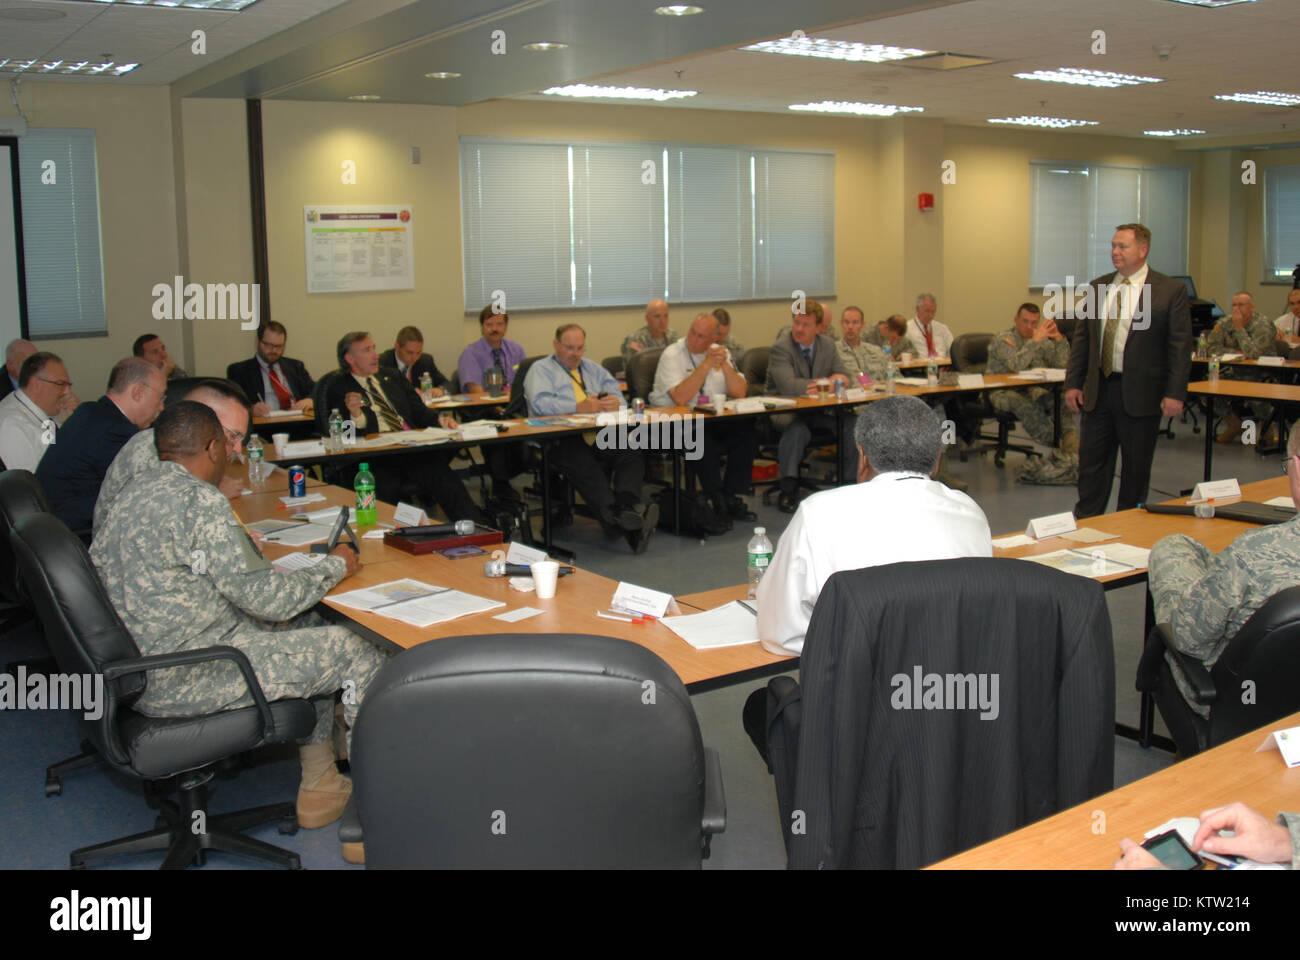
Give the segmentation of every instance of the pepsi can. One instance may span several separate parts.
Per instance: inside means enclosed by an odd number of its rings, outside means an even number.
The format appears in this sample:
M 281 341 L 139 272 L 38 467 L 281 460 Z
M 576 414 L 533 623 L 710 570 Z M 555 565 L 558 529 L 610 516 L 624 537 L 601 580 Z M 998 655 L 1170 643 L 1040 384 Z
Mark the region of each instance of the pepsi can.
M 301 465 L 294 465 L 289 468 L 289 496 L 296 498 L 301 498 L 306 496 L 306 490 L 305 467 Z
M 638 397 L 633 400 L 633 412 L 635 417 L 639 420 L 643 417 L 645 408 L 645 402 L 643 398 Z

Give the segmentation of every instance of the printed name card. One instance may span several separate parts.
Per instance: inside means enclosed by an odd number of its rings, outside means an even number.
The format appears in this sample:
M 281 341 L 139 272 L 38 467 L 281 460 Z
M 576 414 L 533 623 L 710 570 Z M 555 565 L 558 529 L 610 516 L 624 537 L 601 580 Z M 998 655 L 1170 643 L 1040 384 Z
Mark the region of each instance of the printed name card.
M 749 414 L 765 412 L 766 407 L 762 399 L 755 397 L 748 397 L 735 401 L 734 408 L 735 412 Z
M 1260 356 L 1257 360 L 1258 365 L 1277 366 L 1283 366 L 1287 359 L 1280 356 Z
M 394 521 L 399 526 L 420 526 L 426 519 L 424 510 L 416 506 L 405 503 L 399 502 L 394 510 Z
M 1197 484 L 1188 503 L 1193 504 L 1207 502 L 1213 500 L 1222 500 L 1241 496 L 1241 491 L 1237 479 L 1232 479 L 1203 482 Z
M 632 411 L 626 407 L 621 407 L 617 410 L 613 411 L 604 411 L 597 414 L 595 420 L 595 426 L 606 426 L 630 422 L 632 415 Z
M 611 609 L 650 616 L 656 618 L 662 618 L 671 606 L 673 613 L 679 612 L 671 594 L 657 591 L 620 581 L 611 601 Z
M 1300 726 L 1272 732 L 1256 752 L 1265 752 L 1273 750 L 1280 751 L 1283 760 L 1288 767 L 1295 767 L 1300 766 Z
M 302 458 L 325 455 L 325 447 L 322 439 L 284 443 L 280 459 Z
M 1071 511 L 1057 514 L 1030 519 L 1025 535 L 1038 539 L 1055 536 L 1076 530 L 1076 521 Z
M 461 440 L 466 442 L 493 439 L 497 437 L 497 432 L 494 426 L 488 425 L 476 425 L 474 426 L 465 426 L 460 429 L 460 436 Z
M 861 387 L 856 387 L 845 390 L 844 399 L 848 401 L 858 401 L 865 400 L 868 394 L 867 390 Z
M 546 551 L 512 541 L 508 547 L 505 558 L 506 562 L 524 565 L 530 565 L 535 562 L 540 562 L 548 559 Z
M 984 375 L 979 373 L 973 374 L 963 374 L 959 373 L 957 377 L 957 386 L 961 389 L 966 389 L 981 388 L 985 386 Z

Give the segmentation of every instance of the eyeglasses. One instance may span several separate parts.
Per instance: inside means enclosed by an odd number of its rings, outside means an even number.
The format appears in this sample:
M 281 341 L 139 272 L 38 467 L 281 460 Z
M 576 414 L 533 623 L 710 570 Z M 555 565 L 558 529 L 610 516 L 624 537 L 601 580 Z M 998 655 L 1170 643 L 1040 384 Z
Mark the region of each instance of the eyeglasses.
M 222 428 L 229 442 L 237 447 L 243 442 L 244 434 L 229 428 L 222 424 Z
M 1294 454 L 1289 456 L 1282 458 L 1282 471 L 1283 475 L 1289 475 L 1289 467 L 1297 455 Z
M 70 389 L 73 385 L 72 381 L 66 380 L 52 380 L 38 375 L 37 379 L 64 389 Z

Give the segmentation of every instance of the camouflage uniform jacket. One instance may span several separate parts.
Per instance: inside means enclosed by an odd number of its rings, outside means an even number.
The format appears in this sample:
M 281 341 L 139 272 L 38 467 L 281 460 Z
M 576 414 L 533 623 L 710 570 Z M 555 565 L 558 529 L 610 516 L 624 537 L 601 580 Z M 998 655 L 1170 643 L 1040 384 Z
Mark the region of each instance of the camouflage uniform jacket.
M 842 363 L 852 378 L 864 373 L 874 381 L 884 381 L 886 377 L 886 364 L 884 352 L 881 348 L 861 340 L 857 346 L 851 346 L 842 339 L 836 342 L 836 348 Z
M 161 461 L 156 469 L 129 482 L 94 538 L 90 553 L 111 601 L 144 655 L 219 645 L 241 628 L 266 629 L 312 608 L 344 575 L 347 567 L 340 557 L 328 557 L 314 567 L 285 574 L 275 571 L 254 545 L 221 492 L 173 461 Z M 186 671 L 214 669 L 207 664 Z
M 1207 342 L 1208 348 L 1208 355 L 1212 357 L 1231 352 L 1241 352 L 1246 359 L 1256 359 L 1262 355 L 1272 355 L 1277 352 L 1276 341 L 1276 328 L 1273 323 L 1256 312 L 1240 331 L 1234 327 L 1231 317 L 1222 318 L 1210 332 Z
M 1067 339 L 1036 341 L 1022 337 L 1016 328 L 1012 328 L 995 336 L 991 342 L 986 370 L 989 374 L 1014 373 L 1037 367 L 1064 368 L 1068 362 L 1070 347 Z
M 680 339 L 679 335 L 671 329 L 666 329 L 664 338 L 656 338 L 652 336 L 648 326 L 644 326 L 624 339 L 621 349 L 625 364 L 630 364 L 632 356 L 637 352 L 631 348 L 631 344 L 639 344 L 642 350 L 670 345 Z
M 730 353 L 734 364 L 739 364 L 740 360 L 744 353 L 743 347 L 732 337 L 729 336 L 720 342 Z

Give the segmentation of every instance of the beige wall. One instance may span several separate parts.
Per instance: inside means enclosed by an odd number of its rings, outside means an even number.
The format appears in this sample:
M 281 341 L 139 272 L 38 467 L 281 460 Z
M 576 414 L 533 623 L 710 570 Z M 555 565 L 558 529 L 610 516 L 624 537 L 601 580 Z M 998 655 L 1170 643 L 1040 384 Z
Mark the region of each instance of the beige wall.
M 1263 279 L 1263 192 L 1264 170 L 1271 166 L 1300 164 L 1300 150 L 1287 150 L 1251 151 L 1244 154 L 1242 159 L 1254 159 L 1257 165 L 1255 186 L 1241 186 L 1243 195 L 1244 242 L 1243 273 L 1235 288 L 1226 292 L 1229 297 L 1239 288 L 1252 292 L 1259 312 L 1272 319 L 1287 311 L 1286 302 L 1292 282 L 1264 284 Z M 1240 163 L 1237 163 L 1236 180 L 1240 183 Z M 1220 300 L 1221 305 L 1230 301 Z

